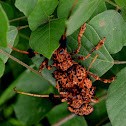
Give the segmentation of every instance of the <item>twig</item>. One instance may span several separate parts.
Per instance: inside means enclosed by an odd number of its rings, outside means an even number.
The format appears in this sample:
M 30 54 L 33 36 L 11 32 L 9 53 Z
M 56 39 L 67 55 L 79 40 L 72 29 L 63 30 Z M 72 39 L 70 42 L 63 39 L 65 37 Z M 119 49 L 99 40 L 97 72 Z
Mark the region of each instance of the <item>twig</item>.
M 115 59 L 114 64 L 126 64 L 126 61 L 116 61 Z
M 42 76 L 42 74 L 30 67 L 26 64 L 14 57 L 0 49 L 0 52 L 7 56 L 18 63 L 30 70 L 35 73 L 39 75 L 40 76 Z
M 98 123 L 97 122 L 96 126 L 101 126 L 104 122 L 108 120 L 108 117 L 106 117 Z
M 26 26 L 21 26 L 17 27 L 17 30 L 19 30 L 29 27 L 29 25 L 24 25 Z
M 109 0 L 104 0 L 107 2 L 112 5 L 116 7 L 117 10 L 119 10 L 119 6 L 114 3 L 113 2 Z
M 29 40 L 29 37 L 21 33 L 19 33 L 19 36 L 27 40 Z
M 75 0 L 72 6 L 68 15 L 67 20 L 68 20 L 71 14 L 73 9 L 77 3 L 78 1 L 79 0 Z
M 52 126 L 59 126 L 64 123 L 66 122 L 75 116 L 77 116 L 75 114 L 71 114 L 69 115 L 55 124 Z
M 72 11 L 76 4 L 77 4 L 78 0 L 75 0 L 70 10 L 68 15 L 67 20 L 70 18 Z M 66 36 L 67 26 L 65 28 L 64 35 L 62 36 Z
M 21 17 L 18 18 L 14 19 L 13 19 L 8 22 L 10 22 L 19 21 L 17 20 L 25 19 L 27 17 L 25 16 Z

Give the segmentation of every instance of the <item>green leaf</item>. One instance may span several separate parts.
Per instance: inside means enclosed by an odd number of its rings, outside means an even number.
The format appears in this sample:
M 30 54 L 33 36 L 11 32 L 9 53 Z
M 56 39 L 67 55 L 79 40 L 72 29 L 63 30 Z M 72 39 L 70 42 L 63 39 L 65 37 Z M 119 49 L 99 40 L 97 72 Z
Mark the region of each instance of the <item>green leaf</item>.
M 0 77 L 3 75 L 5 67 L 4 63 L 0 57 Z
M 78 60 L 77 62 L 81 63 L 81 64 L 87 68 L 88 68 L 90 64 L 93 60 L 93 59 L 96 55 L 98 52 L 98 56 L 97 58 L 93 64 L 90 70 L 90 72 L 91 72 L 99 76 L 103 75 L 105 73 L 113 66 L 114 62 L 112 58 L 106 48 L 104 44 L 99 50 L 93 52 L 91 56 L 89 57 L 84 61 L 80 61 Z M 96 31 L 95 31 L 93 27 L 87 24 L 86 27 L 86 29 L 81 39 L 81 47 L 80 52 L 74 57 L 81 56 L 87 56 L 92 49 L 98 44 L 99 40 L 103 39 L 104 38 L 100 38 Z M 68 47 L 69 51 L 73 51 L 73 50 L 77 49 L 78 45 L 77 37 L 78 37 L 79 30 L 78 30 L 68 37 L 67 36 L 68 40 Z
M 8 17 L 8 19 L 12 19 L 14 16 L 13 8 L 8 4 L 4 2 L 0 1 L 0 3 L 2 7 L 6 13 Z
M 100 1 L 97 7 L 94 12 L 91 16 L 89 20 L 90 20 L 95 16 L 100 13 L 106 10 L 107 10 L 105 3 L 105 1 L 104 0 L 100 0 Z
M 16 80 L 9 85 L 9 86 L 3 93 L 0 97 L 0 105 L 2 104 L 15 95 L 15 91 L 14 93 L 13 89 L 16 85 L 17 89 L 18 90 L 22 90 L 26 92 L 32 92 L 34 91 L 35 93 L 39 93 L 38 94 L 43 92 L 49 87 L 50 83 L 42 77 L 39 76 L 34 73 L 31 72 L 27 70 L 21 74 Z
M 67 18 L 68 15 L 73 3 L 74 3 L 75 0 L 60 0 L 59 3 L 57 10 L 57 14 L 58 18 Z
M 55 68 L 53 68 L 50 70 L 49 70 L 45 68 L 45 69 L 42 70 L 41 73 L 43 77 L 47 80 L 55 87 L 57 84 L 55 79 L 52 75 L 53 72 Z M 45 58 L 40 56 L 36 56 L 32 58 L 33 63 L 35 64 L 39 71 L 39 68 L 42 62 L 43 62 Z M 49 65 L 54 63 L 51 61 L 53 60 L 49 60 L 49 64 L 48 62 Z
M 91 126 L 96 125 L 102 121 L 100 120 L 104 120 L 108 115 L 107 116 L 106 103 L 105 105 L 106 101 L 107 100 L 100 100 L 102 101 L 98 101 L 100 102 L 93 105 L 94 111 L 89 115 L 85 117 L 87 122 L 90 122 L 87 124 Z M 90 121 L 91 120 L 93 121 Z
M 121 0 L 115 0 L 115 1 L 119 7 L 122 12 L 123 10 L 126 14 L 126 1 L 124 0 L 119 1 Z
M 48 113 L 46 116 L 48 119 L 51 125 L 55 124 L 56 123 L 64 118 L 69 115 L 70 115 L 70 113 L 67 108 L 68 106 L 69 105 L 65 102 L 66 103 L 63 103 L 54 107 L 54 108 L 49 112 Z M 58 116 L 57 117 L 57 115 L 58 115 Z
M 58 20 L 55 20 L 51 21 L 48 23 L 43 25 L 38 28 L 33 32 L 32 32 L 30 40 L 30 44 L 33 49 L 37 52 L 43 55 L 49 59 L 54 51 L 56 50 L 54 49 L 57 49 L 59 45 L 59 41 L 64 32 L 65 26 L 64 20 L 62 19 Z
M 108 90 L 106 105 L 107 105 L 107 109 L 109 118 L 113 126 L 124 126 L 126 122 L 126 117 L 125 119 L 126 115 L 126 78 L 125 80 L 126 76 L 126 67 L 120 71 L 117 75 L 117 79 L 116 77 L 115 81 L 112 82 Z
M 102 12 L 104 13 L 99 14 L 92 19 L 89 23 L 92 27 L 93 26 L 99 35 L 101 37 L 105 37 L 107 38 L 105 42 L 105 45 L 109 52 L 112 54 L 116 53 L 121 50 L 124 45 L 126 45 L 126 23 L 123 19 L 119 13 L 113 10 L 110 10 L 106 11 Z
M 0 126 L 13 126 L 9 121 L 5 121 L 1 123 L 0 122 Z
M 7 46 L 7 39 L 8 25 L 8 20 L 6 15 L 1 5 L 0 6 L 0 46 L 5 47 Z
M 79 5 L 78 7 L 70 17 L 67 23 L 67 30 L 66 34 L 69 35 L 71 34 L 80 27 L 83 23 L 87 21 L 93 13 L 99 4 L 99 2 L 102 0 L 81 0 Z
M 31 12 L 32 12 L 36 5 L 38 1 L 39 0 L 16 0 L 15 5 L 15 6 L 27 16 L 29 16 Z
M 24 95 L 22 95 L 19 97 L 14 109 L 17 117 L 21 122 L 28 125 L 32 125 L 37 123 L 42 119 L 42 115 L 43 116 L 52 108 L 52 104 L 50 100 L 47 98 L 37 98 Z
M 15 26 L 11 26 L 10 25 L 9 30 L 7 33 L 7 40 L 10 45 L 13 46 L 14 43 L 17 35 L 18 33 L 17 28 Z M 5 47 L 7 48 L 0 47 L 0 49 L 10 54 L 12 51 L 13 50 L 9 47 Z M 0 57 L 4 62 L 5 64 L 7 62 L 8 58 L 8 57 L 1 53 L 0 52 Z
M 125 22 L 126 20 L 126 12 L 123 12 L 122 10 L 121 14 L 124 20 Z
M 88 126 L 86 121 L 83 116 L 75 116 L 69 120 L 60 126 Z
M 14 108 L 17 118 L 23 123 L 29 125 L 35 124 L 42 119 L 42 115 L 43 116 L 52 108 L 52 104 L 50 100 L 47 98 L 38 98 L 30 96 L 25 96 L 21 94 L 21 95 L 18 99 L 17 103 L 16 103 Z M 24 90 L 22 91 L 36 94 L 46 94 L 45 91 L 51 86 L 49 82 L 42 77 L 39 76 L 34 73 L 30 72 L 26 72 L 28 73 L 24 73 L 18 81 L 17 85 L 16 83 L 17 90 Z
M 39 0 L 38 3 L 30 15 L 29 15 L 28 19 L 29 27 L 32 29 L 30 30 L 34 30 L 39 26 L 40 26 L 41 23 L 49 18 L 49 15 L 51 15 L 55 9 L 58 3 L 58 0 L 45 0 L 47 1 L 43 0 Z
M 11 125 L 14 126 L 25 126 L 27 125 L 23 125 L 20 121 L 15 118 L 9 118 L 9 120 L 8 121 L 12 124 L 10 125 L 9 124 L 6 126 L 11 126 Z M 4 124 L 4 126 L 5 126 L 5 125 Z
M 48 98 L 37 98 L 29 96 L 25 96 L 21 94 L 16 103 L 14 109 L 15 107 L 15 112 L 17 117 L 22 123 L 26 123 L 27 125 L 31 125 L 37 123 L 42 117 L 45 114 L 52 108 L 52 104 Z M 15 86 L 17 87 L 16 90 L 23 90 L 25 92 L 31 92 L 37 94 L 46 94 L 45 91 L 51 86 L 49 82 L 42 77 L 39 76 L 34 73 L 33 73 L 28 70 L 22 74 L 21 75 L 18 79 L 13 82 L 1 96 L 0 99 L 0 105 L 2 104 L 16 94 L 13 90 L 13 89 Z M 24 115 L 25 113 L 25 117 Z
M 124 20 L 126 21 L 126 1 L 124 0 L 119 1 L 121 0 L 115 0 L 116 3 L 119 7 L 121 11 L 121 14 Z

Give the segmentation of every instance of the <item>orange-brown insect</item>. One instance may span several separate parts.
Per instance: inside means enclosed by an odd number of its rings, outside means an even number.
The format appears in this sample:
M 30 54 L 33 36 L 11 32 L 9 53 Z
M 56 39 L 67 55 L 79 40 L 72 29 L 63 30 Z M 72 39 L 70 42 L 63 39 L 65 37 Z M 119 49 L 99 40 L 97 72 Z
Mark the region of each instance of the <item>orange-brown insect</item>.
M 102 40 L 100 40 L 97 46 L 91 50 L 91 52 L 85 57 L 75 57 L 74 59 L 71 56 L 76 54 L 80 51 L 81 45 L 81 38 L 86 28 L 86 24 L 85 22 L 83 26 L 81 26 L 81 29 L 78 35 L 78 45 L 79 43 L 78 49 L 70 53 L 67 52 L 66 44 L 66 40 L 65 33 L 62 37 L 60 41 L 61 43 L 60 47 L 54 52 L 52 56 L 53 58 L 54 63 L 50 66 L 48 66 L 48 61 L 49 60 L 45 59 L 40 66 L 39 72 L 40 71 L 46 66 L 47 69 L 49 70 L 54 67 L 55 67 L 58 69 L 52 73 L 56 79 L 57 84 L 56 88 L 57 88 L 60 95 L 54 95 L 54 97 L 61 97 L 61 101 L 63 102 L 68 101 L 68 110 L 72 112 L 79 115 L 88 115 L 93 111 L 93 107 L 90 104 L 90 102 L 94 102 L 97 103 L 98 101 L 97 97 L 95 95 L 95 87 L 92 86 L 92 80 L 87 77 L 88 74 L 97 80 L 99 80 L 105 83 L 111 83 L 114 79 L 115 77 L 110 78 L 112 79 L 102 79 L 90 72 L 89 71 L 90 68 L 94 62 L 98 55 L 98 53 L 95 57 L 87 70 L 86 69 L 85 67 L 74 61 L 74 60 L 75 59 L 80 60 L 84 60 L 88 58 L 95 50 L 97 50 L 103 45 L 106 38 L 105 38 Z M 15 91 L 18 93 L 34 96 L 39 97 L 49 97 L 49 95 L 39 95 L 33 94 L 17 91 L 14 88 L 14 92 Z M 13 49 L 19 52 L 28 54 L 31 58 L 34 54 L 40 54 L 32 51 L 21 51 L 11 47 Z

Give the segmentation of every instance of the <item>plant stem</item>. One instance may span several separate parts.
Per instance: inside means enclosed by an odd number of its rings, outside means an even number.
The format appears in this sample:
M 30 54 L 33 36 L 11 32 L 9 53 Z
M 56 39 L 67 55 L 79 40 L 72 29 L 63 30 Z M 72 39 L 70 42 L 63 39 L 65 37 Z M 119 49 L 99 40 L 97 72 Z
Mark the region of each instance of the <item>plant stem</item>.
M 30 67 L 26 64 L 14 57 L 0 49 L 0 52 L 7 56 L 18 63 L 30 70 L 35 73 L 39 75 L 40 76 L 42 76 L 42 74 Z
M 18 35 L 24 39 L 29 40 L 29 37 L 21 33 L 18 33 L 20 34 Z
M 114 64 L 126 64 L 126 61 L 116 61 L 115 59 Z
M 27 17 L 25 16 L 21 17 L 18 18 L 14 19 L 13 19 L 8 22 L 10 22 L 19 21 L 17 20 L 25 19 Z
M 98 123 L 97 122 L 96 126 L 101 126 L 104 122 L 108 120 L 108 117 L 106 117 Z
M 78 0 L 75 0 L 72 6 L 68 15 L 67 20 L 68 20 L 71 15 L 72 11 L 76 4 L 77 4 Z
M 69 115 L 55 124 L 52 126 L 59 126 L 64 123 L 66 122 L 75 116 L 77 116 L 75 114 L 71 114 Z
M 17 27 L 17 30 L 19 30 L 29 27 L 29 25 L 24 25 L 26 26 L 21 26 Z
M 111 1 L 109 0 L 105 0 L 105 1 L 114 6 L 118 9 L 119 9 L 118 5 L 117 5 Z

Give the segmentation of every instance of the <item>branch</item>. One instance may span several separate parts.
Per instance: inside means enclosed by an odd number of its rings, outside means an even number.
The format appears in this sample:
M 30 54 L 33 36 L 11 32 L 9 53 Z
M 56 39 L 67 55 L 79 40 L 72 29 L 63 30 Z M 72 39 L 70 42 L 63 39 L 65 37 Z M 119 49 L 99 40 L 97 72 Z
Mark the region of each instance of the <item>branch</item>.
M 55 124 L 52 126 L 59 126 L 64 123 L 66 122 L 75 116 L 77 116 L 75 114 L 71 114 L 69 115 Z
M 16 21 L 27 18 L 26 16 L 22 16 L 24 17 L 20 17 L 15 19 L 10 20 L 9 22 L 13 22 Z
M 21 26 L 17 27 L 17 30 L 19 30 L 29 27 L 29 25 L 24 25 L 26 26 Z
M 115 59 L 114 64 L 126 64 L 126 61 L 116 61 Z
M 30 70 L 35 73 L 39 75 L 40 76 L 42 76 L 42 74 L 32 68 L 26 64 L 14 57 L 0 49 L 0 52 L 7 56 L 18 63 Z
M 104 0 L 107 2 L 115 7 L 116 7 L 117 11 L 118 10 L 120 9 L 118 5 L 117 5 L 111 1 L 109 0 Z

